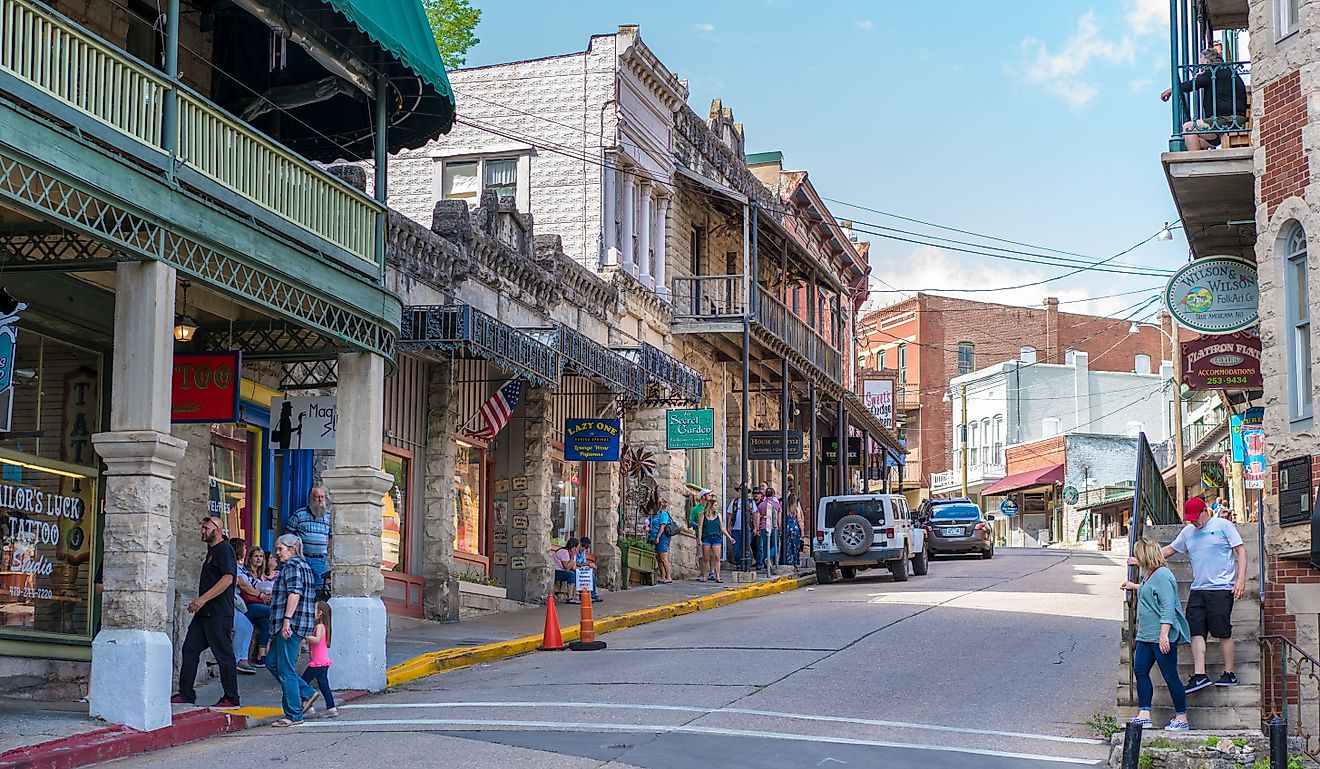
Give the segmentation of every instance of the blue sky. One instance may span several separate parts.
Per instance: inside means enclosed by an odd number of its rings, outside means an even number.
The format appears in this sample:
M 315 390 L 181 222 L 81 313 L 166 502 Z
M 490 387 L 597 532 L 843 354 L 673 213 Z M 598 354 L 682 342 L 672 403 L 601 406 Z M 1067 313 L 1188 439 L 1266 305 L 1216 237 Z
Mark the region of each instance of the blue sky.
M 474 0 L 484 12 L 468 67 L 584 50 L 591 34 L 611 33 L 620 23 L 639 23 L 642 37 L 668 67 L 689 82 L 692 109 L 706 115 L 711 99 L 718 96 L 746 126 L 748 151 L 781 150 L 791 169 L 806 169 L 822 195 L 884 211 L 1101 258 L 1128 248 L 1177 216 L 1159 160 L 1170 131 L 1170 109 L 1157 98 L 1168 82 L 1167 0 L 1110 0 L 1089 4 L 1060 0 L 924 3 L 763 0 L 759 2 L 540 2 Z M 1015 285 L 1061 274 L 1063 269 L 1013 263 L 871 237 L 873 274 L 897 288 L 988 287 Z M 1090 272 L 1041 286 L 977 296 L 986 300 L 1035 305 L 1048 295 L 1073 300 L 1156 286 L 1162 279 Z M 1186 260 L 1186 243 L 1176 231 L 1174 241 L 1152 241 L 1118 261 L 1171 268 Z M 1069 304 L 1066 309 L 1112 313 L 1146 298 L 1135 296 Z M 835 216 L 911 229 L 914 225 L 835 205 Z M 881 304 L 897 294 L 878 294 Z

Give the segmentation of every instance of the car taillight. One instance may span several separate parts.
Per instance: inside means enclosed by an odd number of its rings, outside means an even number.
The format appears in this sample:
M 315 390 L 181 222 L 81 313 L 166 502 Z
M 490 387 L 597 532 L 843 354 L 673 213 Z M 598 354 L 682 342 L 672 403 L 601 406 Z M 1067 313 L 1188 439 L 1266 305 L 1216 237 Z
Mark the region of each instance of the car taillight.
M 894 528 L 887 528 L 884 532 L 887 539 L 894 539 L 896 535 L 896 532 Z
M 974 528 L 974 529 L 978 531 L 985 530 L 987 527 L 985 523 L 977 523 Z
M 927 525 L 926 525 L 922 527 L 925 532 L 925 533 L 929 534 L 932 530 L 931 526 Z
M 816 533 L 816 538 L 818 542 L 825 542 L 825 532 L 822 530 L 818 530 Z

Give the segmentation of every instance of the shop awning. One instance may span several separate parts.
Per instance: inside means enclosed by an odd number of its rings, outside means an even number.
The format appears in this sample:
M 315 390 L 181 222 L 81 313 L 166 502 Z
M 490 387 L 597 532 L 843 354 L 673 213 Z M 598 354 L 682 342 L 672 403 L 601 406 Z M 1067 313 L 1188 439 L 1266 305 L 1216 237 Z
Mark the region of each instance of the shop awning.
M 665 392 L 659 397 L 695 404 L 700 402 L 703 393 L 704 379 L 701 373 L 645 342 L 636 347 L 617 347 L 612 349 L 640 367 L 649 385 L 660 387 Z
M 579 375 L 593 380 L 607 389 L 635 402 L 640 402 L 646 398 L 646 379 L 640 366 L 617 352 L 606 347 L 576 330 L 561 324 L 557 324 L 552 328 L 528 330 L 542 343 L 558 351 L 560 355 L 562 373 Z
M 439 95 L 453 101 L 453 92 L 446 75 L 443 63 L 422 4 L 419 0 L 323 0 L 350 20 L 364 33 L 410 68 Z
M 1064 464 L 1057 464 L 1046 467 L 1007 476 L 988 487 L 981 492 L 982 496 L 994 496 L 1042 485 L 1055 485 L 1062 482 L 1064 474 Z
M 402 352 L 437 353 L 445 357 L 466 357 L 484 359 L 496 364 L 513 376 L 518 376 L 535 386 L 555 388 L 559 386 L 561 357 L 557 349 L 542 342 L 530 334 L 507 325 L 487 314 L 465 304 L 450 305 L 412 306 L 404 308 L 397 348 Z

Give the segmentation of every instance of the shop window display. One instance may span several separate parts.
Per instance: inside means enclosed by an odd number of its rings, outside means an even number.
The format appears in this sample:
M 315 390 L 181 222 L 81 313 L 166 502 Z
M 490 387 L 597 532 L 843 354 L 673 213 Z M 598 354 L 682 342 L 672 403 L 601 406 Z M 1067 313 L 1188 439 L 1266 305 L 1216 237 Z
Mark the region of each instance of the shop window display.
M 484 453 L 480 448 L 458 441 L 455 484 L 456 498 L 454 551 L 474 555 L 481 555 L 482 536 L 483 472 Z
M 406 555 L 402 549 L 402 543 L 407 542 L 406 531 L 408 519 L 408 483 L 410 468 L 410 459 L 389 452 L 382 455 L 382 470 L 391 476 L 392 486 L 384 497 L 382 512 L 382 550 L 381 569 L 388 571 L 406 571 Z
M 251 542 L 253 532 L 248 500 L 249 495 L 251 450 L 250 445 L 250 432 L 241 424 L 217 424 L 212 426 L 210 486 L 208 507 L 209 513 L 223 519 L 228 536 L 243 537 Z
M 582 462 L 557 462 L 552 480 L 552 490 L 557 501 L 552 511 L 552 538 L 555 543 L 562 544 L 569 538 L 577 534 L 581 523 L 580 512 L 586 502 L 583 466 Z

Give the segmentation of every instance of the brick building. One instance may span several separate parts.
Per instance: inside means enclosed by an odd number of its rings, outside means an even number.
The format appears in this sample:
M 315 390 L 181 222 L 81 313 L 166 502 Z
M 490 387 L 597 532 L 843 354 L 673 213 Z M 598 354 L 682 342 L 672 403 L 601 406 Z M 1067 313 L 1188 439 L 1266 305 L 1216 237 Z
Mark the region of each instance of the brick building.
M 1156 326 L 1143 325 L 1137 333 L 1129 333 L 1130 321 L 1059 311 L 1059 300 L 1047 297 L 1039 309 L 920 293 L 912 297 L 866 315 L 858 327 L 858 363 L 862 368 L 895 371 L 898 377 L 897 408 L 905 420 L 899 437 L 906 440 L 908 451 L 904 473 L 904 491 L 913 503 L 929 495 L 930 473 L 950 469 L 953 457 L 952 432 L 953 403 L 944 401 L 950 379 L 994 364 L 1019 359 L 1029 362 L 1063 364 L 1068 350 L 1086 351 L 1092 371 L 1157 373 L 1161 361 L 1171 358 L 1165 337 Z

